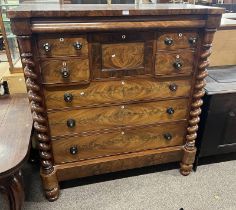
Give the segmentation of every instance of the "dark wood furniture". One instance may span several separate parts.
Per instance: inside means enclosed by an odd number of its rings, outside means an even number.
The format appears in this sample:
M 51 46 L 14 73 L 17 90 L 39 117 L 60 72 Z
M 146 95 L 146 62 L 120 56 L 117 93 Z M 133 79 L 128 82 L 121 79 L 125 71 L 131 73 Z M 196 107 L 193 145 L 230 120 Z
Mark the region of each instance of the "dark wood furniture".
M 41 175 L 46 196 L 51 202 L 59 197 L 59 181 L 169 162 L 181 161 L 181 173 L 186 176 L 191 172 L 196 152 L 195 142 L 202 102 L 201 98 L 204 94 L 204 79 L 207 75 L 206 68 L 209 64 L 208 57 L 211 53 L 213 36 L 220 22 L 223 9 L 190 5 L 154 4 L 137 6 L 133 5 L 24 5 L 8 13 L 12 23 L 12 28 L 18 39 L 31 108 L 34 120 L 34 126 L 38 133 L 39 150 L 41 159 Z
M 14 94 L 16 95 L 0 98 L 0 149 L 1 153 L 0 164 L 0 192 L 5 194 L 8 199 L 10 206 L 10 210 L 20 210 L 23 203 L 24 197 L 24 191 L 22 183 L 22 178 L 21 169 L 22 165 L 27 158 L 27 156 L 29 149 L 32 126 L 33 122 L 27 96 L 26 94 Z M 0 209 L 7 209 L 1 205 L 4 203 L 0 203 Z
M 226 67 L 215 67 L 209 70 L 209 76 L 207 77 L 206 94 L 204 98 L 204 103 L 202 116 L 202 120 L 200 124 L 199 137 L 199 156 L 201 157 L 219 154 L 225 153 L 236 152 L 236 86 L 236 66 Z

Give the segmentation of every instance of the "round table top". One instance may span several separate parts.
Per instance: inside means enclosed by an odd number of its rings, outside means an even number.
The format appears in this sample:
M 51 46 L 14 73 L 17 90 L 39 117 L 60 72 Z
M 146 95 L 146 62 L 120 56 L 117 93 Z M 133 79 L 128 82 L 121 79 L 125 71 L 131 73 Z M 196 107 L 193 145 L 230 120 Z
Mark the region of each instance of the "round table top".
M 0 175 L 7 173 L 17 167 L 24 161 L 28 151 L 30 140 L 33 121 L 32 118 L 28 99 L 26 94 L 15 94 L 8 97 L 0 98 Z

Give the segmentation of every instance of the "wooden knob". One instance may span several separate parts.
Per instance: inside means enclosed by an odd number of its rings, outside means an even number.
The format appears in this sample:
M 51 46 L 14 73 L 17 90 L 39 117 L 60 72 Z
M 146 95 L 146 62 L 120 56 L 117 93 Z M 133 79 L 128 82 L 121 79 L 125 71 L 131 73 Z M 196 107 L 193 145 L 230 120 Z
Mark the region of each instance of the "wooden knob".
M 191 45 L 195 45 L 197 42 L 197 38 L 193 37 L 190 37 L 189 40 L 189 42 Z
M 78 153 L 78 149 L 77 146 L 72 146 L 70 149 L 70 153 L 73 155 L 77 154 Z
M 68 119 L 67 121 L 67 125 L 70 129 L 71 128 L 75 127 L 76 123 L 77 122 L 73 119 Z
M 177 91 L 178 86 L 174 83 L 169 85 L 169 89 L 174 92 Z
M 73 95 L 70 93 L 65 93 L 64 96 L 64 101 L 67 102 L 72 102 L 73 98 Z
M 168 107 L 170 108 L 167 108 L 166 112 L 170 115 L 174 114 L 175 111 L 174 110 L 172 107 Z
M 73 45 L 76 50 L 81 50 L 82 48 L 82 43 L 78 42 L 75 42 L 74 45 Z
M 173 39 L 171 38 L 166 38 L 164 41 L 165 44 L 169 46 L 171 46 L 173 43 Z
M 171 140 L 172 139 L 172 135 L 169 133 L 164 133 L 163 136 L 166 140 Z
M 70 74 L 69 69 L 67 67 L 63 67 L 61 70 L 61 76 L 64 78 L 69 78 Z
M 180 61 L 176 61 L 173 65 L 175 69 L 180 70 L 181 69 L 183 65 Z
M 52 51 L 51 50 L 51 45 L 49 43 L 45 43 L 44 45 L 43 43 L 43 48 L 45 51 L 46 52 Z

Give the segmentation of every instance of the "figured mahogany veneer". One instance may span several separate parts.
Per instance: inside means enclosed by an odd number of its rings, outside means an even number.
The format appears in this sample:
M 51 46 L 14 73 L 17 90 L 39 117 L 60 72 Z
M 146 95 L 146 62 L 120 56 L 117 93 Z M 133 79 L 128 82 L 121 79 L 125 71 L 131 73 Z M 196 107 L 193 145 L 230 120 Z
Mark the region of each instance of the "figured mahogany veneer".
M 83 56 L 87 57 L 88 55 L 88 45 L 86 36 L 82 35 L 74 35 L 76 36 L 70 35 L 66 36 L 52 35 L 40 35 L 38 38 L 38 48 L 40 56 L 46 57 L 63 56 L 76 56 L 83 57 Z M 81 44 L 77 49 L 77 45 L 75 44 Z M 48 46 L 47 50 L 45 50 L 46 45 L 47 46 Z
M 196 152 L 195 142 L 202 102 L 201 98 L 204 94 L 204 79 L 207 75 L 206 69 L 209 64 L 208 58 L 211 53 L 213 36 L 220 23 L 221 16 L 223 9 L 184 4 L 152 4 L 136 6 L 132 5 L 49 5 L 45 8 L 36 4 L 22 6 L 9 12 L 13 32 L 17 35 L 34 123 L 34 127 L 37 132 L 39 153 L 41 158 L 41 176 L 46 196 L 50 201 L 57 200 L 59 193 L 59 181 L 146 166 L 169 162 L 181 161 L 181 173 L 186 176 L 191 172 Z
M 108 107 L 103 107 L 88 109 L 71 110 L 69 111 L 48 113 L 49 122 L 49 126 L 51 131 L 51 136 L 59 136 L 78 133 L 91 131 L 98 130 L 110 129 L 123 126 L 133 126 L 167 122 L 179 120 L 186 119 L 187 111 L 188 99 L 177 99 L 179 100 L 164 101 L 145 103 L 133 104 L 116 106 Z M 74 120 L 74 126 L 68 126 L 68 120 Z M 168 113 L 168 110 L 172 110 L 172 112 Z
M 72 58 L 70 59 L 66 58 L 56 59 L 52 58 L 54 59 L 45 59 L 41 60 L 41 69 L 43 82 L 44 84 L 73 83 L 88 83 L 90 78 L 89 63 L 89 62 L 88 58 Z M 64 74 L 68 71 L 67 75 Z
M 151 126 L 135 129 L 129 129 L 125 128 L 117 131 L 106 133 L 102 133 L 94 135 L 82 136 L 76 136 L 53 141 L 52 145 L 56 163 L 60 163 L 71 162 L 105 156 L 148 150 L 149 149 L 155 149 L 159 148 L 175 146 L 184 144 L 185 138 L 185 134 L 186 122 L 182 122 L 175 125 L 171 124 L 160 125 L 156 126 Z M 71 154 L 71 150 L 74 148 L 75 150 L 75 154 Z
M 125 69 L 133 69 L 144 68 L 144 43 L 126 43 L 125 45 L 123 44 L 103 44 L 102 47 L 102 68 L 104 71 L 112 69 L 120 70 Z
M 191 81 L 188 79 L 183 79 L 175 80 L 169 79 L 166 81 L 159 81 L 156 79 L 149 78 L 145 79 L 125 79 L 117 81 L 94 82 L 87 85 L 82 85 L 69 87 L 45 87 L 44 92 L 46 101 L 46 105 L 49 110 L 56 109 L 61 109 L 70 107 L 95 106 L 100 106 L 119 103 L 119 104 L 128 102 L 153 100 L 169 98 L 184 97 L 188 97 L 190 93 L 191 85 Z
M 164 52 L 159 52 L 156 54 L 155 71 L 156 75 L 189 75 L 193 72 L 194 56 L 194 52 L 189 50 L 177 50 L 179 51 L 169 52 L 170 51 Z
M 177 32 L 162 32 L 158 33 L 157 37 L 157 49 L 160 50 L 172 50 L 190 48 L 195 48 L 197 45 L 199 40 L 199 36 L 197 32 L 193 31 L 186 31 L 180 30 Z

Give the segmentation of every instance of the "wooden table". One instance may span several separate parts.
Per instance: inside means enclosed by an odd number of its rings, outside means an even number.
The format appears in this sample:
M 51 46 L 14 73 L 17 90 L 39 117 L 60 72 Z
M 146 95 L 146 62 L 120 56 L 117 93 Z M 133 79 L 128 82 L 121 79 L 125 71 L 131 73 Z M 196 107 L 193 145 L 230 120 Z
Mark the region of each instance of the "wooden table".
M 0 98 L 0 191 L 7 195 L 10 205 L 11 210 L 20 210 L 24 199 L 24 192 L 22 183 L 22 179 L 21 168 L 24 162 L 27 158 L 27 156 L 29 149 L 32 126 L 32 118 L 27 97 L 25 94 L 15 94 L 17 95 L 10 96 L 6 98 Z M 3 209 L 2 204 L 0 204 L 0 209 Z

